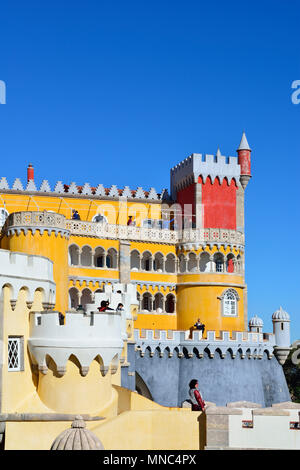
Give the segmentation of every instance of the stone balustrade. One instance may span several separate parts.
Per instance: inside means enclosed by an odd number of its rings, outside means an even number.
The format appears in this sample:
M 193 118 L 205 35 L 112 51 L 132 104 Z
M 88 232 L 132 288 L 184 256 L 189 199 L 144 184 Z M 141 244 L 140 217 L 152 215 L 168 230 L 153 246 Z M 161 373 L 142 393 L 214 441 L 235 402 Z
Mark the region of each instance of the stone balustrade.
M 203 229 L 194 229 L 172 230 L 156 228 L 150 228 L 83 221 L 79 220 L 67 220 L 64 215 L 45 211 L 41 212 L 35 211 L 25 211 L 23 212 L 16 212 L 9 215 L 4 226 L 3 231 L 9 233 L 17 231 L 38 230 L 42 231 L 51 229 L 57 232 L 62 231 L 70 235 L 90 237 L 152 242 L 170 244 L 187 244 L 186 248 L 200 247 L 198 245 L 212 244 L 244 246 L 244 233 L 234 230 L 209 228 Z
M 118 239 L 140 241 L 147 241 L 160 243 L 173 244 L 179 243 L 184 244 L 189 243 L 193 245 L 198 244 L 217 243 L 221 244 L 244 245 L 244 234 L 240 231 L 221 229 L 187 229 L 174 231 L 166 229 L 137 227 L 133 226 L 118 225 L 74 220 L 66 220 L 66 227 L 70 232 L 71 235 Z
M 65 237 L 69 237 L 70 233 L 66 227 L 66 220 L 64 215 L 53 212 L 43 211 L 23 211 L 21 212 L 14 212 L 8 216 L 4 225 L 2 232 L 8 235 L 18 234 L 19 235 L 22 230 L 26 234 L 28 230 L 31 230 L 33 234 L 36 230 L 39 230 L 41 234 L 45 231 L 51 232 L 55 232 L 56 235 L 60 234 Z

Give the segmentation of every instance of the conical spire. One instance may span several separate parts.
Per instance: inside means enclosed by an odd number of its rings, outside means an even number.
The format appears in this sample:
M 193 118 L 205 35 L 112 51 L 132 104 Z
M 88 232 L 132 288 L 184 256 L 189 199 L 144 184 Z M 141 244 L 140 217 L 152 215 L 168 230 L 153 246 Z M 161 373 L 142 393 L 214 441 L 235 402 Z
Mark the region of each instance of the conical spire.
M 248 143 L 245 133 L 244 131 L 243 133 L 239 147 L 237 150 L 237 151 L 242 150 L 247 150 L 251 151 L 251 150 Z
M 216 155 L 217 157 L 221 157 L 221 152 L 219 147 L 218 147 Z

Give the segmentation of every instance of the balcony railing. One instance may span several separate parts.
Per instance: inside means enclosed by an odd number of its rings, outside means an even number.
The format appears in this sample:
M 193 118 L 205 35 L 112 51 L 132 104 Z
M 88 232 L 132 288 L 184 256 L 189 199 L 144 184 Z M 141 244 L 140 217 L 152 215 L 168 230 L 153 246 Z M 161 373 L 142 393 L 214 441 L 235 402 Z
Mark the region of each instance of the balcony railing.
M 240 245 L 244 246 L 244 236 L 243 232 L 234 230 L 213 228 L 206 228 L 174 230 L 141 227 L 75 220 L 67 220 L 64 215 L 45 211 L 41 212 L 35 211 L 24 211 L 10 214 L 7 219 L 3 230 L 8 231 L 9 229 L 44 228 L 48 227 L 62 229 L 68 231 L 70 235 L 90 237 L 153 242 L 169 244 L 184 243 L 198 244 L 205 243 L 221 243 Z
M 70 235 L 88 236 L 92 237 L 105 238 L 121 239 L 139 241 L 146 241 L 171 244 L 180 243 L 222 243 L 244 245 L 244 234 L 238 231 L 223 229 L 193 229 L 173 230 L 154 228 L 148 228 L 131 226 L 95 223 L 96 222 L 87 222 L 75 220 L 66 220 L 66 229 L 70 230 Z

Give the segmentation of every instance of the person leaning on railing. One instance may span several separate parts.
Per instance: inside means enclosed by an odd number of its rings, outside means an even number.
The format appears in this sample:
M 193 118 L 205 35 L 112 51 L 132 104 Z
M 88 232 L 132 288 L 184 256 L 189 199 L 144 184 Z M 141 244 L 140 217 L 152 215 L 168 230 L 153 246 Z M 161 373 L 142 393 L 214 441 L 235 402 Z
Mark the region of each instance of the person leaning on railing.
M 193 379 L 189 384 L 190 389 L 189 391 L 189 395 L 192 406 L 192 411 L 204 411 L 205 407 L 205 403 L 202 397 L 202 395 L 199 389 L 199 385 L 197 380 Z

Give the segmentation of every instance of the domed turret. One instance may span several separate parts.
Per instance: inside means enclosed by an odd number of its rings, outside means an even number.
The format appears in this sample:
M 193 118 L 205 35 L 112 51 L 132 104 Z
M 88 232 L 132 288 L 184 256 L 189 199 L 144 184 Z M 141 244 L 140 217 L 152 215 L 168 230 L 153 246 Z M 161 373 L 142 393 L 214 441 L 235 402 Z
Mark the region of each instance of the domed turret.
M 257 332 L 261 333 L 262 332 L 263 324 L 263 320 L 256 315 L 249 320 L 249 331 L 252 332 Z
M 285 321 L 290 321 L 290 319 L 289 315 L 286 311 L 285 312 L 281 306 L 280 307 L 277 311 L 274 312 L 272 316 L 272 320 Z
M 96 435 L 86 428 L 86 425 L 84 421 L 81 416 L 76 416 L 75 420 L 72 423 L 71 428 L 64 431 L 56 437 L 51 447 L 51 450 L 104 450 L 103 445 Z
M 290 349 L 290 318 L 288 313 L 280 306 L 280 308 L 274 312 L 272 316 L 273 328 L 273 332 L 275 336 L 275 345 L 274 352 L 280 364 L 283 365 L 289 353 Z

